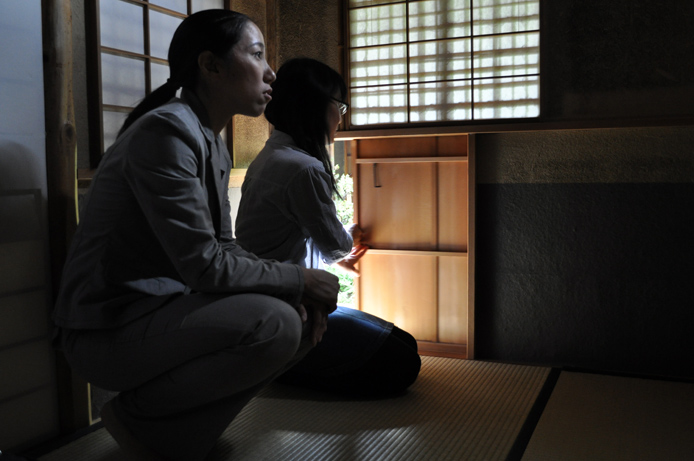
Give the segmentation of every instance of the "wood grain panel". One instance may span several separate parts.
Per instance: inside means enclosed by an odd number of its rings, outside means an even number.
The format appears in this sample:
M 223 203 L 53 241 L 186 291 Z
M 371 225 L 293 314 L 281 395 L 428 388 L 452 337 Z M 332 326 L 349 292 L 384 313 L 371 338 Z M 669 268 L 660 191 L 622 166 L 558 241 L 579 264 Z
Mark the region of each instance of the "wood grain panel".
M 438 164 L 438 214 L 439 218 L 438 229 L 438 249 L 442 251 L 467 251 L 468 247 L 468 165 L 466 162 Z
M 359 308 L 393 322 L 413 334 L 419 342 L 452 354 L 446 347 L 454 348 L 457 356 L 466 356 L 470 338 L 469 299 L 469 193 L 468 136 L 410 137 L 354 140 L 351 144 L 355 164 L 356 196 L 355 207 L 359 223 L 365 233 L 365 241 L 373 248 L 360 262 L 361 277 L 357 281 Z
M 365 233 L 365 241 L 374 248 L 428 250 L 436 249 L 437 229 L 437 209 L 436 174 L 437 168 L 435 164 L 368 164 L 358 165 L 359 175 L 358 202 L 359 217 L 358 222 Z
M 467 156 L 468 151 L 467 136 L 463 135 L 464 136 L 441 136 L 437 138 L 438 142 L 438 156 Z
M 467 344 L 468 340 L 468 257 L 438 257 L 438 341 L 444 343 Z
M 438 317 L 437 310 L 437 258 L 432 256 L 411 256 L 371 255 L 367 253 L 360 262 L 361 277 L 359 278 L 360 300 L 360 308 L 364 311 L 393 322 L 399 327 L 411 333 L 416 339 L 426 341 L 436 341 Z
M 381 158 L 404 157 L 428 157 L 435 156 L 437 148 L 436 138 L 432 137 L 406 137 L 402 138 L 392 138 L 368 139 L 358 140 L 358 158 Z

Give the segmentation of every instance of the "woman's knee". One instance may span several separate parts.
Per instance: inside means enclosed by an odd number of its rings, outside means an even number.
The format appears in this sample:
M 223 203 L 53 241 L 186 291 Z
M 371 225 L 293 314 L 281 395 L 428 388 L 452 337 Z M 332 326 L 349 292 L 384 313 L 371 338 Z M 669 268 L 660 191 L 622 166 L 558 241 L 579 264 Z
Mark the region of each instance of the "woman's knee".
M 274 307 L 269 312 L 266 318 L 261 332 L 258 337 L 269 343 L 270 353 L 279 357 L 284 357 L 284 360 L 290 360 L 295 354 L 299 347 L 302 335 L 302 321 L 297 311 L 290 305 L 282 301 L 273 298 L 271 303 Z
M 224 335 L 232 343 L 246 344 L 276 339 L 297 340 L 296 336 L 301 334 L 301 322 L 298 312 L 289 304 L 279 299 L 270 296 L 257 294 L 240 294 L 219 299 L 194 311 L 187 315 L 182 324 L 182 329 L 200 328 L 209 330 L 212 335 L 215 330 L 226 331 Z
M 302 333 L 302 322 L 296 309 L 284 301 L 270 296 L 255 294 L 240 295 L 233 300 L 231 308 L 233 315 L 247 316 L 249 321 L 244 323 L 246 331 L 241 346 L 249 346 L 258 350 L 265 360 L 283 362 L 291 359 L 298 349 Z M 233 327 L 238 328 L 238 324 Z
M 197 376 L 206 376 L 210 387 L 226 392 L 230 389 L 241 388 L 248 385 L 254 385 L 267 379 L 287 365 L 294 357 L 300 345 L 302 330 L 302 323 L 298 313 L 292 306 L 278 299 L 262 295 L 237 295 L 223 300 L 185 322 L 185 328 L 199 329 L 216 348 L 212 353 L 193 360 L 199 362 Z

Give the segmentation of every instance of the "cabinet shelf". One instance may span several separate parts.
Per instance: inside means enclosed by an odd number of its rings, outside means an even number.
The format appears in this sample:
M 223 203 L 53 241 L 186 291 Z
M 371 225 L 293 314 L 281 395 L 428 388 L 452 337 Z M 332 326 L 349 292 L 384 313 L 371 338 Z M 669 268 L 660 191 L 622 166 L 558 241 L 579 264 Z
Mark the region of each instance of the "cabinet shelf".
M 468 160 L 466 156 L 452 156 L 448 157 L 404 157 L 382 158 L 360 158 L 356 159 L 356 164 L 394 163 L 432 163 L 455 162 L 467 162 Z
M 428 250 L 415 250 L 383 249 L 369 248 L 366 254 L 377 255 L 398 255 L 421 256 L 434 256 L 457 257 L 467 257 L 469 253 L 462 251 L 463 252 Z

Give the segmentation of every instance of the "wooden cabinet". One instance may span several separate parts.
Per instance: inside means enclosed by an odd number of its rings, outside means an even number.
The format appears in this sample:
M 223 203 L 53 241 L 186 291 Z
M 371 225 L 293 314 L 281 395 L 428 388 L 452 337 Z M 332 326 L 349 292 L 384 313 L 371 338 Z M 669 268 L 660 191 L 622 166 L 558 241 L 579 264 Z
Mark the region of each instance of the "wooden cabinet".
M 350 144 L 351 169 L 354 180 L 355 218 L 363 230 L 370 249 L 360 262 L 361 277 L 357 278 L 357 302 L 360 309 L 391 321 L 414 335 L 419 342 L 422 353 L 471 358 L 472 330 L 470 240 L 471 185 L 469 171 L 469 140 L 467 135 L 373 138 L 352 140 Z

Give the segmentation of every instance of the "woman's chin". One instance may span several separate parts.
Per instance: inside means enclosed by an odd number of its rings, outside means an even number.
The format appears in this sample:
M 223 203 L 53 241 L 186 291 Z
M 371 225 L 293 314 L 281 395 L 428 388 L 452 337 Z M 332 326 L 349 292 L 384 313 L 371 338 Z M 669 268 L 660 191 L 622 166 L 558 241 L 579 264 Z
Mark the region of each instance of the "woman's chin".
M 265 108 L 267 104 L 263 101 L 264 102 L 249 103 L 238 106 L 235 108 L 234 115 L 240 115 L 250 117 L 258 117 L 264 113 Z
M 263 104 L 263 105 L 256 107 L 250 109 L 241 114 L 250 117 L 257 117 L 261 116 L 264 112 L 266 105 L 267 104 Z

